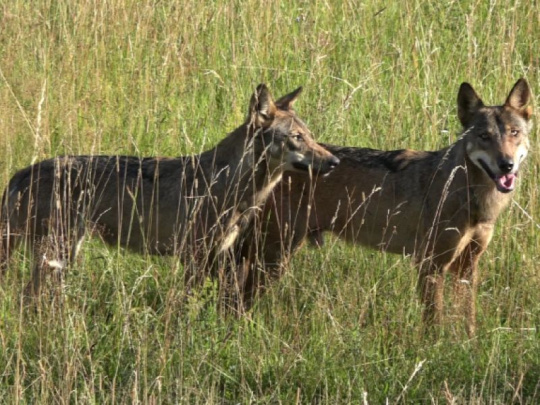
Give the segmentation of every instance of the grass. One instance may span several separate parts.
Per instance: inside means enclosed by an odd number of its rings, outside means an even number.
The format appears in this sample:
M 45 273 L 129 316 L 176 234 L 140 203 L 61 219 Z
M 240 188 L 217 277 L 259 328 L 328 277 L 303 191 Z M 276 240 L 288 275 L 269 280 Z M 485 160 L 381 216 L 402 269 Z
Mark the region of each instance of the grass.
M 487 103 L 501 103 L 518 77 L 527 77 L 535 95 L 539 86 L 540 8 L 537 2 L 421 1 L 293 1 L 289 2 L 227 1 L 151 1 L 83 2 L 43 0 L 33 3 L 16 0 L 0 5 L 0 177 L 4 185 L 17 170 L 37 160 L 60 154 L 121 154 L 178 156 L 208 149 L 243 120 L 251 93 L 258 82 L 266 82 L 277 97 L 303 84 L 305 90 L 296 107 L 319 141 L 382 148 L 438 149 L 454 141 L 459 130 L 455 102 L 460 82 L 470 81 Z M 481 263 L 478 337 L 468 340 L 460 323 L 448 320 L 436 339 L 422 335 L 421 310 L 415 291 L 416 273 L 408 259 L 348 246 L 332 238 L 323 250 L 304 249 L 295 256 L 289 272 L 245 319 L 220 318 L 212 306 L 195 305 L 189 313 L 181 312 L 181 267 L 172 259 L 130 255 L 94 240 L 84 245 L 82 257 L 70 272 L 62 291 L 45 298 L 39 311 L 19 310 L 20 293 L 29 276 L 27 260 L 18 256 L 0 286 L 0 401 L 4 403 L 379 403 L 538 403 L 540 395 L 540 279 L 538 275 L 540 217 L 538 131 L 532 133 L 532 149 L 513 205 L 500 217 L 495 237 Z

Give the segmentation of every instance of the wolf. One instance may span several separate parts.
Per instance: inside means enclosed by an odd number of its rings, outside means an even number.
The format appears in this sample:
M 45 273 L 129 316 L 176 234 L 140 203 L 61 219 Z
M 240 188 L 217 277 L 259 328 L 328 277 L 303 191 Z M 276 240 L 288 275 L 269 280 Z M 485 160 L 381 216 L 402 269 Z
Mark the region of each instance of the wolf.
M 411 256 L 419 269 L 418 288 L 424 306 L 423 319 L 427 325 L 440 323 L 443 306 L 443 287 L 445 273 L 450 272 L 454 280 L 455 302 L 465 317 L 466 331 L 471 337 L 476 331 L 475 299 L 477 287 L 477 264 L 492 237 L 496 220 L 510 202 L 518 180 L 521 165 L 528 153 L 532 110 L 529 105 L 530 89 L 525 79 L 519 79 L 502 106 L 486 106 L 470 84 L 462 83 L 457 97 L 458 115 L 464 130 L 456 143 L 437 151 L 414 151 L 409 149 L 386 151 L 363 148 L 322 145 L 340 160 L 340 166 L 326 177 L 311 178 L 301 173 L 286 174 L 265 205 L 259 236 L 248 238 L 237 251 L 238 278 L 242 280 L 241 300 L 245 309 L 250 307 L 256 294 L 262 291 L 271 280 L 279 278 L 286 267 L 289 257 L 307 238 L 316 244 L 323 244 L 322 233 L 328 231 L 349 242 L 383 251 Z
M 186 284 L 195 284 L 206 277 L 211 264 L 229 249 L 286 171 L 328 174 L 340 161 L 313 140 L 310 131 L 291 107 L 302 91 L 301 87 L 275 101 L 265 84 L 260 84 L 251 98 L 247 120 L 212 149 L 197 155 L 172 158 L 162 157 L 102 156 L 68 156 L 49 159 L 22 169 L 12 177 L 3 195 L 0 221 L 2 232 L 0 251 L 0 263 L 5 271 L 14 248 L 23 241 L 33 258 L 32 278 L 25 289 L 25 296 L 33 296 L 39 292 L 43 277 L 50 270 L 60 272 L 75 259 L 85 235 L 97 232 L 106 243 L 140 253 L 166 255 L 178 255 L 185 266 Z

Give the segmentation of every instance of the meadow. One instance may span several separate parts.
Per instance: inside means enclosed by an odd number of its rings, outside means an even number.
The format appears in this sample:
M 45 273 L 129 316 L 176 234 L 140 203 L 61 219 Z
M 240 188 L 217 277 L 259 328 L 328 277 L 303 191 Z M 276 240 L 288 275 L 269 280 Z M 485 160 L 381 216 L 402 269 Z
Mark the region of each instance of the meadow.
M 526 77 L 533 91 L 533 107 L 537 107 L 540 85 L 540 5 L 538 1 L 393 1 L 360 0 L 261 2 L 253 0 L 179 1 L 130 1 L 15 0 L 0 2 L 0 183 L 3 187 L 17 170 L 44 158 L 66 154 L 114 154 L 178 156 L 207 150 L 245 119 L 250 96 L 258 83 L 265 82 L 277 97 L 303 85 L 305 89 L 295 107 L 320 142 L 388 149 L 440 149 L 457 140 L 460 128 L 456 113 L 456 93 L 463 80 L 471 83 L 487 104 L 501 104 L 518 77 Z M 540 403 L 540 230 L 538 129 L 531 133 L 531 150 L 512 204 L 499 219 L 495 236 L 480 264 L 477 337 L 468 339 L 462 323 L 448 315 L 436 336 L 424 336 L 416 287 L 417 273 L 410 259 L 347 245 L 329 236 L 323 249 L 305 247 L 296 255 L 286 275 L 257 304 L 249 315 L 241 318 L 221 317 L 212 304 L 212 285 L 193 298 L 187 312 L 182 304 L 182 266 L 173 258 L 135 255 L 105 246 L 97 237 L 84 244 L 80 260 L 72 266 L 60 291 L 45 296 L 35 311 L 21 306 L 21 293 L 30 276 L 29 262 L 20 251 L 0 283 L 0 403 L 284 403 Z

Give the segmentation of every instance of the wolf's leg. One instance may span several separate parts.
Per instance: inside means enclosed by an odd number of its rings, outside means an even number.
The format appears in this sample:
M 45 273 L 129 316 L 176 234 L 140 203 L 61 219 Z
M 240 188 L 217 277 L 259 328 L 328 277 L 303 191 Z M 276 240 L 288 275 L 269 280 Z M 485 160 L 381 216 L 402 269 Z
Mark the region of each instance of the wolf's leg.
M 273 283 L 281 278 L 288 269 L 291 257 L 303 244 L 308 234 L 309 209 L 304 200 L 294 203 L 278 196 L 281 200 L 281 207 L 271 207 L 269 211 L 271 214 L 270 218 L 257 226 L 252 237 L 245 240 L 241 252 L 241 263 L 243 267 L 244 279 L 243 289 L 241 292 L 241 296 L 245 310 L 249 310 L 253 305 L 256 298 L 264 293 Z M 322 231 L 316 230 L 317 238 L 322 241 Z
M 186 300 L 193 295 L 194 291 L 201 288 L 213 266 L 215 266 L 215 256 L 211 249 L 207 245 L 206 241 L 200 241 L 200 242 L 188 244 L 184 251 L 180 252 L 180 260 L 183 265 L 184 273 L 184 290 Z
M 453 262 L 450 268 L 453 278 L 453 287 L 454 299 L 461 314 L 465 316 L 467 334 L 471 337 L 474 336 L 476 327 L 476 314 L 477 274 L 477 267 L 479 259 L 487 245 L 477 240 L 472 240 L 461 253 L 459 257 Z
M 41 247 L 45 244 L 44 239 L 46 238 L 42 238 L 38 241 L 32 242 L 32 270 L 31 279 L 26 286 L 24 290 L 24 298 L 28 303 L 28 300 L 38 295 L 40 291 L 42 282 L 44 281 L 45 273 L 44 269 L 46 266 L 46 260 Z
M 279 224 L 274 223 L 268 225 L 263 231 L 245 240 L 240 254 L 237 258 L 237 271 L 241 273 L 242 282 L 238 300 L 241 304 L 243 311 L 248 311 L 254 304 L 256 299 L 265 293 L 270 286 L 284 275 L 288 268 L 291 255 L 301 246 L 307 231 L 303 230 L 293 236 L 289 226 L 279 229 L 275 229 Z
M 453 285 L 454 299 L 461 314 L 465 316 L 467 334 L 471 337 L 474 336 L 476 327 L 476 308 L 477 280 L 478 276 L 477 271 L 478 263 L 481 256 L 488 246 L 493 234 L 493 225 L 489 224 L 484 224 L 478 226 L 470 241 L 459 255 L 453 262 L 449 269 L 453 277 Z
M 19 237 L 11 232 L 10 226 L 4 225 L 0 231 L 2 233 L 0 239 L 0 279 L 4 276 L 7 270 L 13 249 L 18 245 L 19 241 Z
M 453 301 L 460 315 L 465 317 L 467 334 L 471 337 L 475 334 L 476 322 L 476 306 L 475 301 L 477 280 L 476 271 L 477 254 L 472 242 L 464 250 L 461 254 L 452 264 L 450 268 L 453 278 Z
M 218 309 L 223 314 L 233 314 L 237 316 L 243 315 L 246 311 L 243 301 L 242 293 L 245 287 L 249 267 L 246 260 L 241 260 L 238 255 L 235 255 L 234 250 L 232 249 L 220 253 L 218 259 L 219 259 L 213 267 L 212 276 L 217 277 L 219 298 L 218 303 Z
M 219 267 L 219 286 L 221 298 L 221 304 L 227 312 L 233 312 L 239 316 L 249 311 L 253 305 L 257 296 L 261 295 L 273 279 L 278 279 L 283 271 L 277 271 L 278 263 L 271 262 L 261 257 L 262 253 L 259 249 L 264 248 L 267 253 L 270 246 L 261 246 L 262 241 L 251 235 L 241 242 L 239 248 L 238 252 L 229 252 L 230 256 L 223 261 Z M 270 251 L 270 256 L 274 252 Z
M 444 273 L 443 268 L 431 262 L 428 262 L 421 265 L 418 283 L 418 288 L 424 308 L 423 311 L 423 320 L 425 325 L 429 328 L 434 325 L 440 324 L 442 319 L 443 305 L 444 281 Z
M 35 296 L 39 293 L 43 280 L 50 271 L 58 284 L 61 284 L 63 279 L 65 270 L 76 258 L 85 235 L 85 225 L 83 215 L 76 214 L 71 216 L 68 221 L 61 217 L 57 220 L 53 219 L 49 221 L 48 232 L 46 236 L 43 236 L 32 242 L 33 261 L 32 278 L 25 289 L 25 296 L 30 297 Z

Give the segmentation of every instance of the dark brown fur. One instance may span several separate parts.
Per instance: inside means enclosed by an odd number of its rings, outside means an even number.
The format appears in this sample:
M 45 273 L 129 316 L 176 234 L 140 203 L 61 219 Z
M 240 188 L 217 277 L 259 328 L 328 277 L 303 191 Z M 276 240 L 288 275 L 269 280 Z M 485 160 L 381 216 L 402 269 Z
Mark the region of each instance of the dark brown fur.
M 477 262 L 491 240 L 496 219 L 509 203 L 519 167 L 528 151 L 531 109 L 526 107 L 530 97 L 529 87 L 523 78 L 514 86 L 504 106 L 486 107 L 469 84 L 463 83 L 458 98 L 458 113 L 463 126 L 463 133 L 457 142 L 443 150 L 429 152 L 408 150 L 384 151 L 370 149 L 323 145 L 341 160 L 340 166 L 326 177 L 318 177 L 314 182 L 306 175 L 293 173 L 285 175 L 266 204 L 262 231 L 258 240 L 254 237 L 244 243 L 239 254 L 242 262 L 238 271 L 243 289 L 240 298 L 246 308 L 251 306 L 255 295 L 272 280 L 279 278 L 287 265 L 288 259 L 308 235 L 315 243 L 323 243 L 322 233 L 329 231 L 351 243 L 368 246 L 385 252 L 412 255 L 419 269 L 419 291 L 425 307 L 424 318 L 428 324 L 439 322 L 442 310 L 444 272 L 449 271 L 454 275 L 457 300 L 461 302 L 466 313 L 468 334 L 473 335 L 475 328 L 475 294 L 477 286 Z

